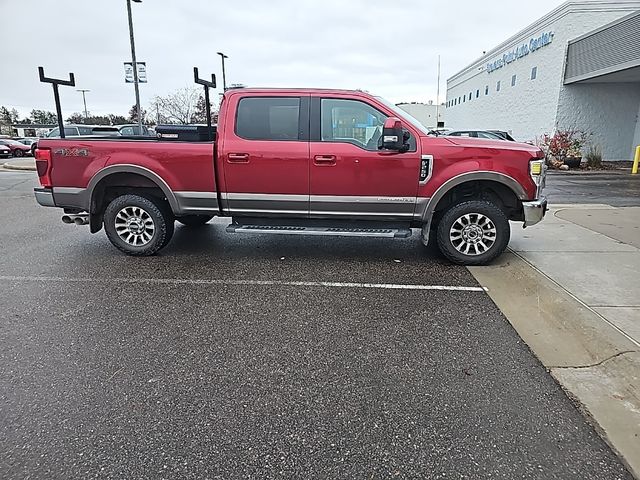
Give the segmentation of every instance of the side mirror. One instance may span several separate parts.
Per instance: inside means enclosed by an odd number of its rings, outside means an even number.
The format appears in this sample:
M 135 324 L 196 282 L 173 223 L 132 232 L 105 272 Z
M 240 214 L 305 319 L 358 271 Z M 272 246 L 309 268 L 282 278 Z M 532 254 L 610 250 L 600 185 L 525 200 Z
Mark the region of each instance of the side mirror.
M 388 117 L 385 122 L 383 128 L 380 147 L 381 150 L 389 150 L 401 152 L 404 152 L 408 150 L 407 138 L 405 138 L 405 131 L 403 128 L 402 121 L 396 117 Z

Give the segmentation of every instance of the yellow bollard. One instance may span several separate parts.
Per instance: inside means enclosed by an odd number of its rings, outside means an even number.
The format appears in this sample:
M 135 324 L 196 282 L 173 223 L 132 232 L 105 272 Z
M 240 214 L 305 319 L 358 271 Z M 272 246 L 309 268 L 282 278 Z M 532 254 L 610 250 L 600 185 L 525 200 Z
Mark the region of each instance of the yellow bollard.
M 640 162 L 640 145 L 636 148 L 634 161 L 631 174 L 637 174 Z

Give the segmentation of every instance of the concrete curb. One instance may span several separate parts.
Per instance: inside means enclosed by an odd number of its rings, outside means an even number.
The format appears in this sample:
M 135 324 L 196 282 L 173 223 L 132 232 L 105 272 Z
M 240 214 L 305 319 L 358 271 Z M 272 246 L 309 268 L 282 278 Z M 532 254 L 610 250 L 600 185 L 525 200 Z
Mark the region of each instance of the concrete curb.
M 468 268 L 481 286 L 486 287 L 489 295 L 528 346 L 562 388 L 635 477 L 640 479 L 640 376 L 640 348 L 635 341 L 565 289 L 516 253 L 509 251 L 504 253 L 495 265 Z
M 2 168 L 6 169 L 6 170 L 27 171 L 36 171 L 36 167 L 35 166 L 19 165 L 12 165 L 12 164 L 8 162 L 3 164 L 2 163 Z

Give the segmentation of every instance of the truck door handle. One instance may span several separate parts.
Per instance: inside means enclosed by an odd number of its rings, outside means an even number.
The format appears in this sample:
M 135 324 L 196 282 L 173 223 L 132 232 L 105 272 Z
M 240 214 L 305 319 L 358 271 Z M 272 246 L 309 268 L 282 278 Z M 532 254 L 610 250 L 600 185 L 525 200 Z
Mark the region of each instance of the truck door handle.
M 314 165 L 321 166 L 331 166 L 336 165 L 336 156 L 332 155 L 316 155 L 314 158 Z
M 249 161 L 249 155 L 245 153 L 229 153 L 228 155 L 228 159 L 229 163 L 248 163 Z

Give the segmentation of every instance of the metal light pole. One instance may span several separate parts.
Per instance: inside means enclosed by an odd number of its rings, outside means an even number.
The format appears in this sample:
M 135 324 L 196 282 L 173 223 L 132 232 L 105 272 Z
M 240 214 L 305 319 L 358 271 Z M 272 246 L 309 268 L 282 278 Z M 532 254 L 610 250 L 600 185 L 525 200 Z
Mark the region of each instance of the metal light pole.
M 88 114 L 85 95 L 86 92 L 90 92 L 90 90 L 86 89 L 77 89 L 77 91 L 82 93 L 84 108 L 85 120 L 89 119 L 88 118 Z
M 439 127 L 439 111 L 440 103 L 439 99 L 440 89 L 440 55 L 438 55 L 437 76 L 437 89 L 436 110 L 436 123 L 435 130 L 437 131 Z
M 131 1 L 134 1 L 136 3 L 141 3 L 143 0 L 126 0 L 127 6 L 129 28 L 131 49 L 132 61 L 133 67 L 134 83 L 136 102 L 136 109 L 137 111 L 138 125 L 141 133 L 142 131 L 142 123 L 140 102 L 139 87 L 139 83 L 136 59 L 134 38 L 133 27 L 132 15 L 131 10 Z
M 221 52 L 217 52 L 217 54 L 221 56 L 222 66 L 223 86 L 223 90 L 226 91 L 227 87 L 226 83 L 225 66 L 225 59 L 230 57 Z

